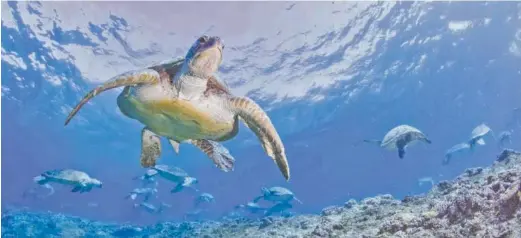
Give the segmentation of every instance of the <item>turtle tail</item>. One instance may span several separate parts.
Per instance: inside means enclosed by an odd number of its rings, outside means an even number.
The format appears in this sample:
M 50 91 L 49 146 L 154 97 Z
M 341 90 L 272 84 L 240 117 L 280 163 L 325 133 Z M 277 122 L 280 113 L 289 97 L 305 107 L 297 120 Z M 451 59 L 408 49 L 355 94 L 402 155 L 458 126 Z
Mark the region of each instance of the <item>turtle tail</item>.
M 115 88 L 124 86 L 128 86 L 140 84 L 151 84 L 159 82 L 159 75 L 156 71 L 150 70 L 144 71 L 131 71 L 125 74 L 119 75 L 100 86 L 99 86 L 87 93 L 84 97 L 74 108 L 67 117 L 65 123 L 65 127 L 82 107 L 85 104 L 91 99 L 101 93 L 108 90 Z

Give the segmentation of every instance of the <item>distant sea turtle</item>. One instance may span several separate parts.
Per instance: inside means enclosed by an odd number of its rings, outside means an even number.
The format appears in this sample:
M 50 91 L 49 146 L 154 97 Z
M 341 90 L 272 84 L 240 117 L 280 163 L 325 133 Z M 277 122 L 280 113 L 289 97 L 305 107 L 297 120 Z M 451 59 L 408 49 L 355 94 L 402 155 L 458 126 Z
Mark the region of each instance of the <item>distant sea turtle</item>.
M 197 208 L 200 204 L 204 203 L 208 203 L 215 202 L 215 200 L 214 196 L 208 193 L 201 193 L 195 200 L 195 205 Z
M 146 167 L 154 166 L 161 153 L 160 136 L 167 138 L 175 151 L 179 152 L 179 143 L 185 142 L 193 144 L 200 149 L 223 171 L 232 171 L 234 164 L 234 159 L 225 153 L 221 153 L 222 146 L 216 148 L 217 142 L 232 139 L 238 132 L 238 123 L 241 119 L 258 137 L 266 154 L 275 161 L 286 180 L 290 179 L 290 171 L 285 152 L 284 146 L 277 132 L 270 119 L 261 107 L 247 97 L 239 97 L 232 95 L 229 89 L 220 82 L 215 75 L 222 61 L 223 43 L 219 37 L 202 36 L 195 41 L 184 58 L 119 75 L 89 92 L 70 113 L 65 122 L 66 126 L 76 113 L 93 97 L 107 90 L 124 86 L 122 93 L 118 96 L 117 103 L 122 113 L 128 117 L 137 120 L 146 126 L 142 130 L 141 166 Z
M 34 181 L 40 185 L 44 185 L 51 182 L 66 185 L 72 185 L 73 187 L 72 192 L 79 192 L 81 193 L 90 191 L 94 187 L 102 188 L 102 182 L 95 178 L 91 178 L 88 174 L 84 172 L 71 169 L 57 169 L 53 170 L 47 171 L 38 176 L 34 177 Z
M 155 165 L 150 168 L 144 176 L 147 179 L 157 175 L 164 179 L 168 180 L 177 184 L 177 186 L 172 189 L 171 192 L 174 193 L 180 192 L 183 188 L 192 186 L 198 183 L 197 179 L 189 176 L 187 172 L 180 168 L 179 167 L 163 165 Z M 194 187 L 193 189 L 197 191 Z
M 266 216 L 270 216 L 274 213 L 282 213 L 282 212 L 292 208 L 293 206 L 290 204 L 286 202 L 281 202 L 274 205 L 267 210 L 266 211 L 264 215 Z
M 455 145 L 446 151 L 444 160 L 443 160 L 442 164 L 445 165 L 449 164 L 451 160 L 454 156 L 457 156 L 462 155 L 471 151 L 471 147 L 469 143 L 467 143 L 463 142 L 465 143 L 460 143 Z
M 256 214 L 260 212 L 264 212 L 268 209 L 264 207 L 261 207 L 258 203 L 252 202 L 248 202 L 248 203 L 244 205 L 245 204 L 238 205 L 234 207 L 237 209 L 242 209 L 246 210 L 251 213 L 254 214 Z
M 141 208 L 150 213 L 157 214 L 163 212 L 165 208 L 167 208 L 171 207 L 171 206 L 165 203 L 162 203 L 158 205 L 160 206 L 156 206 L 150 203 L 146 202 L 141 202 L 143 203 L 135 204 L 134 203 L 134 207 L 137 208 Z
M 399 158 L 403 159 L 405 155 L 405 151 L 408 146 L 413 144 L 417 141 L 422 141 L 429 144 L 432 142 L 419 130 L 411 126 L 407 125 L 401 125 L 392 129 L 384 136 L 383 140 L 364 140 L 364 142 L 367 142 L 379 144 L 382 147 L 388 149 L 398 149 Z
M 499 147 L 504 147 L 504 146 L 506 143 L 511 144 L 512 131 L 502 131 L 498 136 L 498 141 Z
M 471 136 L 468 142 L 468 143 L 469 144 L 471 149 L 473 149 L 477 143 L 479 145 L 484 145 L 486 144 L 484 139 L 483 138 L 490 133 L 491 134 L 492 134 L 492 130 L 485 124 L 483 123 L 475 127 L 471 133 Z
M 283 187 L 279 187 L 275 186 L 277 187 L 265 188 L 261 188 L 261 190 L 263 194 L 260 196 L 254 199 L 253 202 L 256 203 L 261 199 L 263 199 L 267 201 L 278 202 L 289 202 L 292 200 L 294 200 L 301 204 L 303 203 L 288 189 Z
M 429 185 L 434 186 L 435 183 L 432 177 L 423 177 L 419 179 L 418 180 L 418 184 L 419 186 L 423 186 L 423 184 L 431 184 Z
M 129 198 L 133 200 L 135 200 L 136 199 L 138 195 L 140 195 L 144 197 L 143 201 L 146 202 L 150 199 L 151 196 L 157 194 L 158 190 L 155 188 L 135 188 L 130 192 L 128 196 L 126 196 L 127 200 Z

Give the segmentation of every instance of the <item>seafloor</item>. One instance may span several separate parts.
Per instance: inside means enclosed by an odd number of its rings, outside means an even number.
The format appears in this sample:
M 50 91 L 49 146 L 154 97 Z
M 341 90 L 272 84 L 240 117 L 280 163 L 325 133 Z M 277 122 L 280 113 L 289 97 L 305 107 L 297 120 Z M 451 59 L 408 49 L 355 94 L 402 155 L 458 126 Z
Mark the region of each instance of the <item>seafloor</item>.
M 453 181 L 441 181 L 427 195 L 407 197 L 400 201 L 389 195 L 383 195 L 365 199 L 360 202 L 352 200 L 347 202 L 342 206 L 325 207 L 321 215 L 301 215 L 289 218 L 269 217 L 258 220 L 234 219 L 220 221 L 204 222 L 163 223 L 152 226 L 139 227 L 105 224 L 51 213 L 39 214 L 20 212 L 10 212 L 2 214 L 2 237 L 177 237 L 221 237 L 225 238 L 240 237 L 391 237 L 504 237 L 521 238 L 521 153 L 511 150 L 504 150 L 498 157 L 495 163 L 489 168 L 475 168 L 467 170 Z

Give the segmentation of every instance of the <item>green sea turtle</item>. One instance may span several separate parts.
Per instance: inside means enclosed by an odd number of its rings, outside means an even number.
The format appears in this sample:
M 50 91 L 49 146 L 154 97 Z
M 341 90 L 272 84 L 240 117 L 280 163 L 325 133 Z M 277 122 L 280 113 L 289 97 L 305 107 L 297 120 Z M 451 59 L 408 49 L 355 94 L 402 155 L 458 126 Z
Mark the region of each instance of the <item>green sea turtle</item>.
M 165 208 L 169 208 L 171 207 L 170 205 L 165 203 L 161 203 L 157 206 L 147 202 L 142 202 L 138 204 L 134 204 L 134 207 L 137 208 L 141 208 L 150 213 L 155 214 L 161 213 L 163 212 Z
M 413 144 L 418 141 L 422 141 L 429 144 L 432 143 L 420 130 L 411 126 L 407 125 L 400 125 L 393 128 L 384 136 L 383 140 L 364 140 L 364 142 L 368 142 L 378 144 L 382 147 L 388 149 L 398 149 L 398 154 L 400 159 L 403 159 L 405 155 L 405 151 L 407 147 Z
M 264 212 L 268 209 L 264 207 L 261 207 L 258 203 L 254 202 L 249 202 L 246 204 L 242 204 L 235 206 L 235 209 L 242 209 L 247 211 L 253 214 L 256 214 L 260 212 Z
M 293 192 L 286 188 L 282 187 L 274 186 L 276 187 L 266 188 L 265 187 L 261 188 L 262 194 L 261 196 L 256 197 L 252 202 L 256 203 L 261 199 L 263 199 L 267 201 L 278 202 L 289 202 L 292 200 L 294 200 L 301 204 L 303 203 L 293 194 Z
M 511 144 L 512 131 L 502 131 L 498 136 L 498 146 L 501 148 L 505 146 L 506 143 Z
M 78 192 L 82 193 L 92 191 L 90 190 L 94 187 L 102 188 L 102 182 L 95 178 L 91 178 L 88 174 L 84 172 L 71 169 L 56 169 L 47 171 L 38 176 L 34 177 L 33 180 L 40 185 L 45 185 L 50 182 L 60 184 L 73 186 L 72 192 Z
M 493 137 L 492 130 L 485 124 L 483 123 L 475 127 L 471 133 L 471 136 L 468 142 L 468 145 L 469 143 L 471 149 L 474 149 L 475 145 L 484 145 L 486 144 L 484 138 L 486 135 L 491 134 L 492 134 Z
M 143 201 L 146 202 L 150 199 L 150 197 L 156 194 L 157 194 L 158 190 L 155 188 L 151 188 L 147 187 L 145 188 L 136 188 L 131 191 L 126 197 L 127 199 L 131 198 L 130 199 L 134 200 L 138 197 L 136 196 L 142 196 L 144 197 Z
M 266 210 L 264 215 L 266 216 L 270 216 L 274 213 L 281 213 L 281 214 L 285 211 L 292 208 L 293 206 L 290 204 L 286 202 L 279 202 L 268 209 Z
M 449 164 L 451 160 L 454 156 L 458 156 L 463 155 L 471 151 L 471 147 L 469 143 L 463 142 L 465 143 L 460 143 L 455 145 L 446 151 L 444 160 L 443 160 L 442 164 L 445 165 Z
M 180 168 L 179 167 L 163 165 L 155 165 L 149 169 L 144 176 L 146 180 L 155 176 L 160 176 L 160 177 L 175 183 L 178 184 L 171 191 L 172 193 L 176 193 L 181 191 L 184 187 L 189 187 L 197 191 L 199 191 L 191 186 L 198 183 L 197 179 L 189 176 L 187 172 Z
M 202 204 L 205 203 L 210 203 L 215 202 L 215 200 L 214 196 L 208 193 L 201 193 L 195 200 L 195 206 L 197 207 Z
M 224 45 L 219 37 L 200 36 L 191 47 L 184 58 L 119 75 L 89 92 L 70 113 L 65 122 L 66 126 L 77 112 L 93 97 L 107 90 L 124 86 L 123 90 L 117 100 L 118 107 L 125 116 L 137 120 L 145 125 L 142 132 L 141 166 L 146 167 L 154 166 L 161 153 L 160 136 L 167 138 L 175 151 L 179 152 L 179 144 L 184 142 L 193 144 L 200 149 L 223 171 L 233 170 L 234 160 L 216 149 L 217 142 L 229 140 L 238 133 L 238 121 L 241 120 L 256 134 L 268 156 L 273 159 L 286 179 L 290 179 L 290 171 L 283 144 L 277 132 L 270 119 L 261 107 L 248 97 L 236 97 L 216 78 L 216 73 L 222 61 Z

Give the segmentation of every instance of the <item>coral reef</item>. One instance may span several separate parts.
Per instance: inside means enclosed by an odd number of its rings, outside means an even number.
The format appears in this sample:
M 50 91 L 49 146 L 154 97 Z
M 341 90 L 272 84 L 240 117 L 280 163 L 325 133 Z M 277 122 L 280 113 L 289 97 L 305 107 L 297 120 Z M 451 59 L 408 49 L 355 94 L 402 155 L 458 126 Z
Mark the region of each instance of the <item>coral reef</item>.
M 286 237 L 290 238 L 307 237 L 477 237 L 521 237 L 521 153 L 507 149 L 502 152 L 492 167 L 467 169 L 463 174 L 452 181 L 443 181 L 436 185 L 428 194 L 420 196 L 409 196 L 397 201 L 390 195 L 382 195 L 365 199 L 359 202 L 351 200 L 340 206 L 333 206 L 323 209 L 320 215 L 300 215 L 288 218 L 276 217 L 266 217 L 258 220 L 238 219 L 225 219 L 218 221 L 171 223 L 161 223 L 153 226 L 143 227 L 104 224 L 56 214 L 41 214 L 10 212 L 2 214 L 2 237 L 184 237 Z

